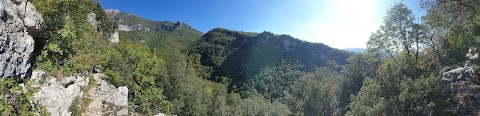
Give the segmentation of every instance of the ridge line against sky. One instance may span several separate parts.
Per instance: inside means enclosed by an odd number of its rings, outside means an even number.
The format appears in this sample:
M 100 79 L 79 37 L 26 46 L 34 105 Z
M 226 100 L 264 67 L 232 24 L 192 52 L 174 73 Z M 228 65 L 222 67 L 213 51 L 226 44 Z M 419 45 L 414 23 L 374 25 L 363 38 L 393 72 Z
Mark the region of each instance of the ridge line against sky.
M 136 15 L 146 19 L 160 21 L 181 21 L 200 31 L 205 32 L 217 27 L 249 32 L 261 32 L 266 31 L 278 34 L 287 34 L 299 39 L 311 42 L 320 42 L 335 48 L 366 48 L 366 43 L 372 31 L 376 31 L 383 22 L 383 18 L 386 14 L 387 10 L 396 2 L 402 2 L 401 0 L 227 0 L 144 0 L 141 2 L 133 0 L 102 0 L 101 6 L 105 9 L 118 9 L 123 12 Z M 419 9 L 419 2 L 416 0 L 406 0 L 402 1 L 414 12 L 416 19 L 425 14 L 425 11 Z

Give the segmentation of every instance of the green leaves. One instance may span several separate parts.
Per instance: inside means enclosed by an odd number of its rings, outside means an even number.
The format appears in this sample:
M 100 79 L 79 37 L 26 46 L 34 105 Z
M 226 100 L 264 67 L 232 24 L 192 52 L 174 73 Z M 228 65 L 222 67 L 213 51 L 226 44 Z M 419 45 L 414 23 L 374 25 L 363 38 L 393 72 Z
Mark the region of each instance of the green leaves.
M 293 85 L 291 95 L 288 101 L 288 105 L 294 114 L 311 115 L 340 115 L 339 101 L 338 97 L 341 90 L 341 85 L 340 87 L 342 77 L 337 73 L 329 69 L 325 68 L 317 68 L 314 72 L 303 76 L 297 81 Z
M 246 89 L 243 91 L 253 92 L 257 92 L 261 95 L 266 99 L 268 99 L 272 101 L 278 99 L 284 99 L 286 93 L 292 92 L 291 91 L 292 86 L 301 76 L 305 75 L 305 67 L 297 63 L 299 62 L 289 63 L 283 60 L 283 63 L 278 66 L 272 67 L 269 66 L 260 71 L 259 75 L 256 75 L 251 79 L 247 81 L 244 85 Z
M 373 60 L 377 60 L 380 58 L 391 57 L 398 65 L 401 60 L 406 60 L 415 61 L 416 64 L 418 60 L 419 50 L 422 49 L 423 44 L 425 37 L 421 34 L 425 33 L 422 26 L 414 23 L 414 16 L 411 10 L 407 8 L 405 4 L 401 3 L 397 3 L 388 10 L 387 14 L 384 18 L 384 25 L 380 26 L 380 29 L 373 33 L 367 43 L 367 54 L 369 55 L 369 59 Z M 405 57 L 399 58 L 393 57 L 400 52 L 406 53 Z
M 31 110 L 33 109 L 31 104 L 30 104 L 33 98 L 33 92 L 37 91 L 36 90 L 35 88 L 30 87 L 30 85 L 28 85 L 28 80 L 25 80 L 25 86 L 20 86 L 20 84 L 15 81 L 14 78 L 10 77 L 11 78 L 6 78 L 0 79 L 0 114 L 3 115 L 21 115 L 19 116 L 35 115 L 36 112 L 40 112 L 41 115 L 49 115 L 44 108 L 45 107 L 38 106 L 36 107 L 40 108 L 35 111 Z

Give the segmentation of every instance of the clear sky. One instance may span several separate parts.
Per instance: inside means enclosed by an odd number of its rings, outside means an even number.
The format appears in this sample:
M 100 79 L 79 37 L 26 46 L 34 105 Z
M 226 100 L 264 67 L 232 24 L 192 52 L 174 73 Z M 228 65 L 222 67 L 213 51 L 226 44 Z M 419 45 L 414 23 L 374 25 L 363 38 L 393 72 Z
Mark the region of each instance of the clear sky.
M 260 32 L 267 31 L 279 34 L 287 34 L 300 39 L 312 42 L 320 42 L 335 48 L 365 48 L 369 37 L 372 32 L 378 29 L 383 22 L 383 18 L 386 14 L 387 9 L 395 2 L 400 2 L 400 0 L 102 0 L 102 7 L 105 9 L 118 9 L 124 12 L 152 20 L 167 21 L 182 21 L 196 29 L 203 32 L 207 32 L 211 29 L 219 27 L 235 30 L 251 32 Z M 412 10 L 417 17 L 424 14 L 424 11 L 419 11 L 419 5 L 418 0 L 405 0 L 404 3 Z

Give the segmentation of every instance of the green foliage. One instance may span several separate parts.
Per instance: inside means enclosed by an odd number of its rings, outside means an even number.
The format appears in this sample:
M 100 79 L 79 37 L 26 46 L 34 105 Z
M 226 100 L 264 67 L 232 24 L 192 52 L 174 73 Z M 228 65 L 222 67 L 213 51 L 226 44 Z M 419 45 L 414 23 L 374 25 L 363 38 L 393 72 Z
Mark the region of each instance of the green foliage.
M 447 101 L 442 101 L 448 96 L 448 92 L 444 90 L 446 85 L 440 82 L 440 78 L 437 78 L 432 76 L 427 78 L 421 77 L 417 79 L 405 78 L 401 83 L 401 92 L 399 95 L 400 104 L 404 107 L 404 115 L 443 115 L 449 113 L 444 110 L 448 108 L 448 104 Z
M 355 54 L 357 55 L 353 55 L 347 59 L 348 64 L 346 64 L 344 69 L 340 73 L 345 77 L 342 83 L 342 90 L 339 97 L 339 107 L 343 108 L 342 110 L 342 114 L 344 114 L 349 110 L 347 106 L 351 101 L 350 97 L 353 95 L 357 95 L 357 94 L 362 86 L 365 79 L 365 77 L 374 77 L 380 64 L 380 62 L 378 62 L 368 61 L 364 55 L 360 54 Z
M 412 63 L 417 63 L 419 54 L 419 51 L 423 45 L 423 42 L 426 38 L 425 33 L 422 26 L 414 23 L 414 16 L 411 10 L 403 3 L 395 3 L 387 12 L 387 16 L 385 16 L 383 22 L 385 24 L 379 27 L 381 28 L 371 35 L 369 40 L 367 43 L 367 54 L 371 56 L 370 58 L 380 58 L 386 55 L 394 60 L 397 64 L 402 61 L 397 60 L 404 60 L 415 61 Z M 395 54 L 401 52 L 406 53 L 405 57 L 401 58 L 401 59 L 394 57 Z
M 68 111 L 72 112 L 72 116 L 80 116 L 81 112 L 79 108 L 80 98 L 76 98 L 71 102 L 73 103 L 69 106 Z
M 33 99 L 33 93 L 37 90 L 34 88 L 30 87 L 30 85 L 20 86 L 20 84 L 15 81 L 14 78 L 3 78 L 5 79 L 0 79 L 0 114 L 3 115 L 17 115 L 24 116 L 35 115 L 36 112 L 40 113 L 40 115 L 49 115 L 44 107 L 38 107 L 37 111 L 32 111 L 32 105 L 30 104 Z M 28 80 L 25 80 L 25 83 L 28 83 Z
M 188 48 L 189 54 L 200 54 L 200 62 L 202 65 L 212 68 L 212 73 L 210 79 L 219 83 L 222 77 L 229 77 L 231 82 L 230 85 L 230 90 L 237 91 L 246 82 L 251 78 L 260 73 L 261 70 L 268 66 L 278 66 L 284 61 L 291 62 L 298 61 L 298 64 L 305 66 L 306 71 L 313 71 L 315 66 L 326 66 L 328 60 L 332 60 L 341 65 L 346 63 L 345 59 L 351 55 L 347 52 L 334 49 L 319 43 L 311 43 L 299 40 L 287 35 L 275 35 L 269 32 L 257 33 L 238 32 L 219 28 L 217 28 L 210 31 L 206 34 L 194 45 Z
M 453 27 L 453 29 L 439 33 L 435 32 L 446 28 L 440 24 L 434 21 L 442 21 L 437 19 L 430 19 L 430 16 L 443 14 L 436 14 L 439 7 L 432 8 L 426 18 L 427 23 L 422 25 L 417 24 L 409 25 L 411 21 L 405 19 L 411 19 L 411 13 L 402 11 L 409 11 L 403 4 L 398 3 L 389 10 L 389 14 L 385 19 L 385 27 L 372 35 L 369 41 L 369 53 L 382 53 L 373 57 L 384 63 L 376 70 L 376 74 L 348 73 L 344 73 L 357 78 L 372 77 L 365 80 L 358 94 L 353 94 L 350 100 L 352 102 L 347 106 L 350 108 L 346 115 L 448 115 L 452 112 L 448 110 L 452 104 L 448 101 L 452 98 L 448 94 L 448 88 L 445 83 L 441 82 L 440 74 L 436 74 L 441 70 L 441 65 L 455 64 L 464 61 L 464 55 L 469 46 L 477 44 L 470 33 L 462 28 Z M 402 26 L 406 26 L 411 30 L 399 30 L 392 28 L 387 28 L 393 22 L 401 22 L 406 21 L 392 27 Z M 385 50 L 392 50 L 397 50 L 394 54 L 390 54 L 389 58 L 384 57 Z M 412 34 L 403 38 L 394 34 L 399 32 L 405 35 Z M 442 41 L 442 36 L 450 38 Z M 409 40 L 408 36 L 414 38 Z M 430 25 L 435 23 L 440 25 Z M 370 59 L 373 54 L 369 54 Z M 387 48 L 389 46 L 394 48 Z M 370 62 L 375 60 L 369 60 Z
M 45 24 L 43 29 L 35 38 L 35 46 L 34 55 L 38 57 L 33 59 L 34 67 L 45 70 L 49 72 L 54 72 L 58 70 L 59 74 L 70 75 L 74 73 L 88 71 L 93 66 L 99 65 L 105 62 L 105 55 L 101 54 L 107 49 L 111 49 L 111 43 L 106 39 L 109 34 L 113 32 L 117 25 L 117 24 L 108 18 L 101 7 L 91 1 L 75 0 L 35 0 L 33 3 L 44 18 Z M 91 12 L 96 13 L 97 25 L 92 26 L 86 19 L 88 13 Z
M 422 0 L 420 3 L 423 8 L 427 11 L 426 15 L 422 17 L 426 26 L 428 26 L 429 34 L 431 35 L 430 39 L 430 43 L 432 50 L 440 64 L 444 66 L 451 65 L 455 65 L 464 61 L 464 57 L 469 47 L 478 46 L 480 42 L 480 33 L 478 33 L 480 29 L 480 25 L 479 20 L 480 16 L 479 14 L 480 10 L 478 9 L 480 5 L 479 1 L 471 0 L 458 0 L 452 1 L 430 0 Z
M 116 86 L 127 86 L 129 89 L 129 100 L 136 104 L 140 107 L 138 111 L 145 114 L 153 114 L 161 112 L 164 113 L 172 113 L 172 104 L 165 99 L 163 92 L 164 90 L 162 86 L 157 85 L 161 79 L 159 78 L 166 78 L 166 74 L 162 72 L 166 69 L 165 62 L 162 58 L 157 58 L 148 47 L 123 38 L 122 37 L 120 43 L 112 49 L 110 49 L 105 53 L 108 57 L 104 65 L 105 69 L 104 73 L 108 76 L 107 80 L 111 83 Z
M 385 102 L 389 102 L 384 98 L 386 97 L 378 96 L 382 93 L 380 91 L 382 87 L 372 79 L 368 78 L 365 79 L 363 86 L 357 96 L 353 96 L 352 98 L 352 102 L 349 106 L 351 110 L 346 113 L 346 115 L 357 115 L 370 116 L 385 115 L 389 115 L 386 111 L 387 107 L 387 103 Z
M 313 72 L 301 77 L 298 81 L 293 84 L 292 91 L 288 98 L 288 105 L 293 113 L 296 115 L 340 115 L 339 101 L 338 97 L 341 90 L 340 86 L 342 77 L 337 73 L 329 69 L 321 67 L 323 68 L 318 68 Z
M 244 85 L 247 90 L 244 91 L 249 92 L 253 92 L 253 93 L 257 92 L 261 95 L 270 100 L 273 101 L 280 98 L 284 98 L 286 93 L 290 93 L 293 85 L 301 76 L 305 75 L 304 67 L 296 63 L 288 63 L 283 61 L 281 65 L 276 67 L 270 67 L 268 66 L 262 70 L 259 74 L 254 76 L 253 78 L 248 80 Z M 244 96 L 252 96 L 247 94 L 246 92 Z M 285 100 L 280 100 L 283 101 Z

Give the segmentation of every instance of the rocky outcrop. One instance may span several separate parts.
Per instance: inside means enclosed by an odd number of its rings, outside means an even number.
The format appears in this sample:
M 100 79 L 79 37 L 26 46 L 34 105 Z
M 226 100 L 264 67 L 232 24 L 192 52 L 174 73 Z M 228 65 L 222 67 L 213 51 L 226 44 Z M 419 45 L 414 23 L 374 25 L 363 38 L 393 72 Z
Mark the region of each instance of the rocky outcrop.
M 113 33 L 109 33 L 108 35 L 108 39 L 113 43 L 118 43 L 119 41 L 119 35 L 117 30 L 116 29 Z M 96 14 L 94 13 L 89 13 L 87 16 L 87 21 L 88 21 L 96 28 L 97 28 L 96 26 L 98 22 L 96 20 Z
M 117 16 L 120 12 L 121 14 L 121 11 L 117 9 L 108 9 L 104 11 L 111 16 Z
M 109 36 L 109 40 L 113 43 L 118 43 L 119 41 L 119 34 L 117 30 L 114 30 L 116 31 Z
M 23 77 L 27 76 L 27 72 L 31 66 L 30 61 L 30 56 L 34 49 L 34 40 L 32 36 L 39 31 L 40 31 L 43 21 L 42 15 L 38 13 L 33 5 L 29 2 L 25 0 L 2 0 L 0 3 L 0 69 L 0 78 L 12 76 L 18 80 L 23 78 Z
M 147 31 L 152 32 L 152 29 L 148 28 L 149 27 L 144 26 L 141 24 L 124 24 L 120 15 L 129 15 L 131 14 L 126 14 L 117 9 L 109 9 L 105 10 L 106 14 L 110 17 L 116 21 L 117 21 L 118 25 L 118 30 L 121 31 L 136 31 L 134 30 Z
M 98 74 L 94 74 L 94 78 L 96 82 L 95 84 L 95 88 L 89 90 L 88 93 L 93 101 L 92 102 L 88 107 L 88 111 L 84 114 L 91 116 L 89 115 L 95 115 L 114 114 L 116 113 L 117 115 L 124 114 L 127 110 L 127 114 L 128 112 L 127 108 L 128 104 L 128 88 L 124 86 L 116 88 L 112 85 L 109 84 L 105 81 L 100 78 L 105 76 L 104 75 Z M 97 112 L 99 111 L 104 111 L 102 112 Z
M 97 23 L 96 18 L 96 14 L 94 13 L 89 13 L 87 16 L 87 20 L 94 26 L 96 26 Z
M 39 88 L 38 92 L 34 93 L 34 97 L 33 104 L 45 106 L 48 112 L 50 112 L 52 116 L 61 116 L 72 115 L 68 110 L 74 99 L 78 97 L 83 97 L 83 93 L 79 88 L 84 87 L 88 84 L 89 79 L 79 75 L 68 77 L 66 77 L 62 80 L 56 78 L 50 77 L 45 77 L 44 72 L 34 71 L 32 75 L 32 81 L 37 83 L 33 84 L 33 86 L 38 86 Z
M 132 31 L 136 30 L 145 31 L 151 32 L 153 31 L 149 28 L 141 25 L 142 24 L 131 25 L 127 25 L 119 24 L 118 26 L 120 31 Z
M 168 21 L 155 21 L 143 19 L 139 17 L 132 14 L 128 14 L 116 9 L 107 9 L 105 11 L 109 17 L 113 19 L 118 23 L 119 31 L 143 31 L 154 32 L 167 31 L 171 31 L 183 29 L 191 29 L 193 30 L 190 26 L 183 22 L 179 21 L 175 23 Z
M 84 107 L 85 111 L 82 115 L 86 115 L 91 116 L 112 114 L 119 115 L 128 115 L 128 88 L 124 86 L 117 88 L 101 79 L 105 77 L 103 74 L 91 74 L 87 76 L 78 74 L 68 77 L 59 78 L 49 77 L 45 75 L 45 72 L 36 70 L 32 72 L 31 82 L 33 87 L 39 87 L 38 91 L 34 93 L 34 98 L 32 104 L 34 106 L 45 106 L 48 112 L 50 112 L 52 116 L 65 116 L 73 114 L 68 110 L 73 103 L 75 99 L 90 100 L 89 104 L 81 105 L 89 107 Z
M 184 28 L 184 27 L 188 27 L 189 26 L 184 23 L 180 21 L 176 21 L 178 22 L 176 23 L 172 26 L 170 26 L 166 24 L 162 25 L 162 29 L 170 31 L 174 30 L 178 30 Z
M 444 68 L 444 71 L 442 80 L 447 81 L 449 86 L 449 88 L 452 98 L 453 105 L 451 111 L 456 115 L 480 115 L 480 76 L 479 72 L 480 66 L 478 55 L 476 48 L 471 48 L 466 55 L 468 59 L 463 67 L 451 68 Z

